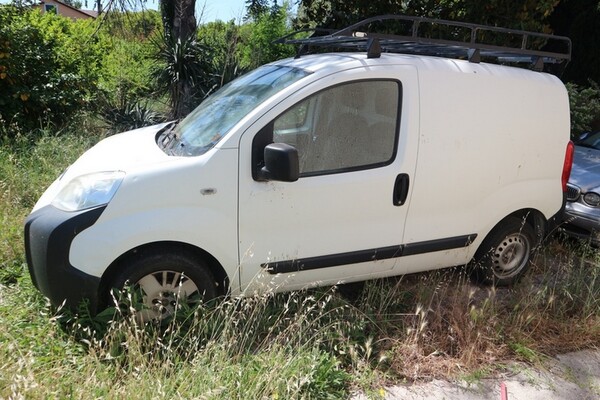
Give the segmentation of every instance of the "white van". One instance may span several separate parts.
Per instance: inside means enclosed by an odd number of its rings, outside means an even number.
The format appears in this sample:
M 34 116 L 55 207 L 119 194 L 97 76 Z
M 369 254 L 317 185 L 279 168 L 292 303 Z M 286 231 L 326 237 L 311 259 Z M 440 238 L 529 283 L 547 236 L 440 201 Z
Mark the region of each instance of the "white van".
M 470 60 L 394 52 L 405 37 L 378 39 L 375 35 L 340 32 L 323 37 L 295 41 L 307 45 L 354 46 L 363 51 L 305 55 L 272 63 L 244 75 L 208 98 L 184 120 L 135 130 L 105 139 L 86 152 L 55 181 L 39 200 L 25 224 L 25 245 L 30 272 L 36 287 L 54 303 L 75 307 L 85 300 L 93 311 L 108 305 L 110 288 L 121 288 L 128 282 L 141 289 L 150 318 L 170 315 L 178 298 L 194 299 L 271 290 L 279 291 L 366 280 L 472 263 L 475 276 L 481 281 L 502 285 L 513 283 L 524 271 L 551 218 L 561 210 L 573 152 L 569 142 L 569 105 L 566 89 L 557 77 L 538 71 L 479 62 L 489 57 L 501 62 L 509 51 L 517 54 L 510 61 L 563 62 L 569 55 L 506 49 L 472 42 L 451 46 L 411 37 L 422 48 L 461 50 Z M 421 25 L 429 20 L 404 18 Z

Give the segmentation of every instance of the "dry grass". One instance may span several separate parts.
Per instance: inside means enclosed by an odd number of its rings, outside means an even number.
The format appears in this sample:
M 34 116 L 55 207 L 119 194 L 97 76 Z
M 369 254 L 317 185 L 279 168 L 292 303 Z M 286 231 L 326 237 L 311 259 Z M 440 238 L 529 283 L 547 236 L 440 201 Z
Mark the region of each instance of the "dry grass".
M 600 252 L 588 246 L 557 240 L 550 241 L 540 252 L 527 276 L 513 287 L 496 289 L 472 284 L 462 268 L 451 269 L 369 282 L 359 299 L 350 304 L 330 288 L 311 291 L 221 301 L 217 306 L 182 311 L 171 324 L 161 327 L 138 326 L 127 316 L 118 316 L 107 324 L 88 316 L 57 316 L 32 286 L 25 269 L 22 245 L 22 220 L 41 191 L 75 157 L 88 145 L 90 139 L 75 139 L 65 146 L 64 138 L 45 137 L 35 148 L 0 148 L 0 201 L 2 232 L 0 243 L 0 392 L 0 398 L 172 398 L 346 398 L 349 388 L 374 389 L 387 382 L 463 376 L 480 371 L 494 371 L 512 359 L 540 364 L 547 355 L 600 346 Z
M 402 278 L 388 290 L 392 297 L 403 298 L 403 307 L 414 307 L 412 314 L 391 302 L 384 303 L 391 307 L 380 307 L 374 320 L 381 321 L 381 350 L 388 355 L 391 376 L 412 379 L 443 378 L 462 375 L 483 368 L 491 371 L 502 367 L 506 361 L 517 359 L 533 363 L 543 361 L 543 355 L 551 355 L 600 346 L 600 263 L 593 261 L 600 256 L 595 250 L 587 247 L 579 249 L 559 241 L 551 241 L 539 254 L 529 275 L 512 288 L 490 288 L 471 283 L 462 269 L 431 272 Z

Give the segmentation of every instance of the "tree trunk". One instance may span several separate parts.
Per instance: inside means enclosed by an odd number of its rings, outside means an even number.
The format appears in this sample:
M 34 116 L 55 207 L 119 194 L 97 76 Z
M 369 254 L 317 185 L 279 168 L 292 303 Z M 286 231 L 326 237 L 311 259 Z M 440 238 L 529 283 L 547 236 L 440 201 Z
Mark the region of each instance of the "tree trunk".
M 195 14 L 195 6 L 196 0 L 161 0 L 161 11 L 166 39 L 171 45 L 180 47 L 196 35 L 197 29 Z M 171 91 L 171 117 L 175 119 L 179 119 L 190 113 L 190 100 L 193 95 L 193 82 L 180 75 L 177 80 L 172 82 Z

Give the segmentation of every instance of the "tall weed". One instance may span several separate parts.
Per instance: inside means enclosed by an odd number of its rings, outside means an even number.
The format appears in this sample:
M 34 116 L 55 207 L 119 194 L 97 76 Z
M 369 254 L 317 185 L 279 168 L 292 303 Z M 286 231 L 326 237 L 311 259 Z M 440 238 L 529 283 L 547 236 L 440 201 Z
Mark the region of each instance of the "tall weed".
M 35 142 L 31 142 L 30 135 L 18 135 L 9 143 L 0 144 L 0 283 L 13 283 L 25 271 L 23 248 L 23 221 L 37 200 L 52 181 L 58 177 L 60 173 L 84 151 L 95 142 L 98 138 L 79 136 L 54 136 L 46 132 Z
M 41 193 L 75 158 L 98 139 L 90 136 L 44 134 L 40 140 L 31 144 L 28 134 L 0 147 L 0 327 L 0 398 L 158 398 L 344 398 L 353 387 L 374 388 L 390 380 L 473 375 L 473 371 L 490 371 L 515 358 L 534 363 L 543 362 L 544 355 L 600 345 L 600 253 L 594 248 L 553 240 L 541 250 L 528 275 L 513 287 L 497 289 L 471 284 L 462 267 L 370 282 L 350 303 L 331 288 L 258 297 L 230 298 L 192 310 L 181 308 L 170 323 L 141 325 L 127 312 L 107 312 L 95 317 L 87 314 L 72 315 L 52 309 L 33 286 L 26 272 L 22 242 L 22 222 Z

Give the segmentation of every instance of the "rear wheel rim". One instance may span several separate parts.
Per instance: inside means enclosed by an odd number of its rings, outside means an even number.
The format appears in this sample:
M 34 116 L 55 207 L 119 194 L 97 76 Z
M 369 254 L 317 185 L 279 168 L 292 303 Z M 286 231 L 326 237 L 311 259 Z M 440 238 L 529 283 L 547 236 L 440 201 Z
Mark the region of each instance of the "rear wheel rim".
M 524 269 L 527 264 L 531 250 L 530 240 L 523 234 L 518 232 L 506 236 L 498 246 L 494 250 L 492 257 L 494 275 L 500 279 L 510 278 L 516 276 Z

